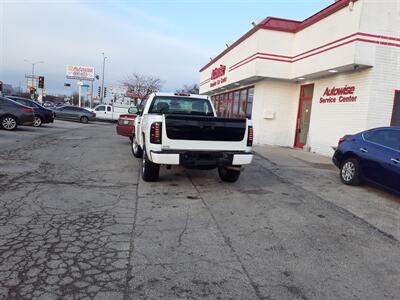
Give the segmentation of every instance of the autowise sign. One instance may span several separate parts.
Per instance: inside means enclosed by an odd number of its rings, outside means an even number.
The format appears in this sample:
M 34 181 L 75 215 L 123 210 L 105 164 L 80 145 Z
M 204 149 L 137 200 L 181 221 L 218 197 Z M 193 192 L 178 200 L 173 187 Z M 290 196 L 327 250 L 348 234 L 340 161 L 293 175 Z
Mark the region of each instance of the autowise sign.
M 71 79 L 86 80 L 93 81 L 95 77 L 95 68 L 93 67 L 81 66 L 71 65 L 67 65 L 66 70 L 66 78 Z
M 214 87 L 215 86 L 223 83 L 227 81 L 227 77 L 225 76 L 226 66 L 224 65 L 220 65 L 220 67 L 218 67 L 212 70 L 211 79 L 210 87 Z

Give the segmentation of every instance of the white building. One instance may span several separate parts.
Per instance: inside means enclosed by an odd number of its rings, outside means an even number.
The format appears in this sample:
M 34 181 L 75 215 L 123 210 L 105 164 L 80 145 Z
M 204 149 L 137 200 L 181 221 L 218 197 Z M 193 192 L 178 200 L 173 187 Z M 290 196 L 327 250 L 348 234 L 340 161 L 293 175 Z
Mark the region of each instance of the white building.
M 400 125 L 400 0 L 383 1 L 369 0 L 339 0 L 304 21 L 297 21 L 268 17 L 257 25 L 200 70 L 200 93 L 212 96 L 221 116 L 251 116 L 254 124 L 255 142 L 261 144 L 270 144 L 301 148 L 305 145 L 315 152 L 328 155 L 332 154 L 332 146 L 336 146 L 340 137 L 378 126 Z

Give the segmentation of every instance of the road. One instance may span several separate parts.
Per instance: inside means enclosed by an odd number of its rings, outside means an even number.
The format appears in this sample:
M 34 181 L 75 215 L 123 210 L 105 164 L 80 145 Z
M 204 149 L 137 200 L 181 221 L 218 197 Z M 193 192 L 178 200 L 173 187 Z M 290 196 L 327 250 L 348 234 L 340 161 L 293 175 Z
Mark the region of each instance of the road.
M 397 238 L 325 198 L 323 194 L 311 191 L 284 176 L 286 171 L 260 156 L 243 173 L 236 184 L 221 183 L 215 171 L 189 171 L 178 168 L 162 169 L 160 181 L 156 183 L 145 183 L 140 178 L 138 161 L 131 155 L 128 139 L 117 136 L 113 124 L 84 124 L 59 122 L 39 129 L 27 128 L 11 133 L 0 130 L 0 299 L 300 299 L 400 299 L 400 243 Z M 315 186 L 319 184 L 317 176 L 314 176 Z

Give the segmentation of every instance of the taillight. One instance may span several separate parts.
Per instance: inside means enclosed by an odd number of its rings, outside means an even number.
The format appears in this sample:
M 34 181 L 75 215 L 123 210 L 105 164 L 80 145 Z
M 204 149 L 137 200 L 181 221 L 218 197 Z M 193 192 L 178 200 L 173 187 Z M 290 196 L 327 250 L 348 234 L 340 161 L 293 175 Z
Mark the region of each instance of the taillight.
M 162 123 L 160 122 L 156 122 L 151 125 L 150 136 L 150 142 L 156 144 L 161 144 L 162 136 L 161 138 Z
M 25 112 L 29 113 L 33 113 L 33 109 L 31 108 L 26 108 L 24 107 L 21 109 Z
M 339 139 L 338 144 L 338 146 L 342 144 L 342 143 L 346 141 L 352 137 L 351 135 L 347 135 L 343 136 L 343 137 Z
M 248 133 L 247 146 L 249 147 L 253 145 L 253 128 L 254 127 L 250 126 L 248 128 Z

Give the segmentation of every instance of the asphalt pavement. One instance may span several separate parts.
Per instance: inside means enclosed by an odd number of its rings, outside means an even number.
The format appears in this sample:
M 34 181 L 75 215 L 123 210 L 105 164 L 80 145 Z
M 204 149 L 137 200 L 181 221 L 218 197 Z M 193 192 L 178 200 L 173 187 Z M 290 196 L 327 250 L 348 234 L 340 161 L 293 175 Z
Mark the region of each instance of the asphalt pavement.
M 233 184 L 220 182 L 216 171 L 190 171 L 179 168 L 162 169 L 159 183 L 145 183 L 140 178 L 139 161 L 132 156 L 128 139 L 116 135 L 114 124 L 82 124 L 56 121 L 53 125 L 35 129 L 23 127 L 17 132 L 0 132 L 0 272 L 0 299 L 323 299 L 400 299 L 400 242 L 396 236 L 334 201 L 334 181 L 329 181 L 329 188 L 324 187 L 328 177 L 334 174 L 332 170 L 281 167 L 265 157 L 257 155 L 253 164 L 246 168 L 238 182 Z M 336 197 L 351 202 L 359 190 L 342 189 L 337 185 L 340 190 Z

